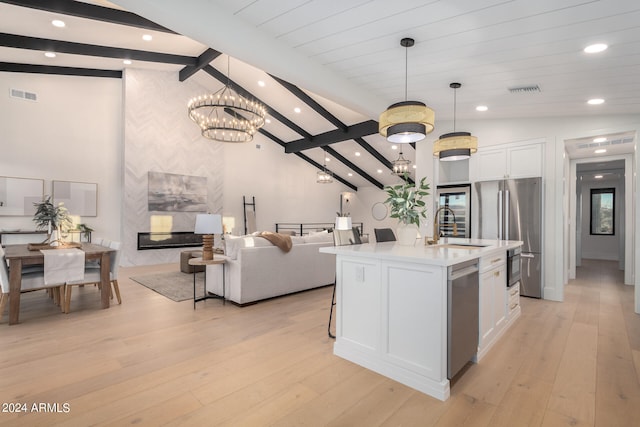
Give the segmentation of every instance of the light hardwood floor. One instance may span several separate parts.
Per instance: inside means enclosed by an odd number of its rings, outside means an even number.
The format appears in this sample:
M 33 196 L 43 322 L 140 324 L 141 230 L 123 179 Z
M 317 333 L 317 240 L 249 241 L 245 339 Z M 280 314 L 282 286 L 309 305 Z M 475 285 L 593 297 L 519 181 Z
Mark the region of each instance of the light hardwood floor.
M 633 313 L 633 287 L 622 285 L 622 275 L 611 262 L 587 261 L 566 289 L 565 303 L 522 298 L 523 315 L 479 365 L 471 365 L 452 387 L 451 399 L 443 403 L 332 355 L 332 342 L 325 333 L 332 288 L 323 288 L 241 308 L 215 300 L 200 302 L 195 312 L 190 301 L 176 303 L 128 279 L 147 272 L 178 269 L 177 265 L 125 268 L 119 273 L 123 304 L 100 311 L 98 290 L 88 286 L 74 292 L 70 315 L 60 314 L 43 292 L 24 295 L 20 325 L 8 327 L 6 312 L 0 325 L 0 396 L 5 410 L 10 403 L 26 404 L 29 413 L 0 413 L 0 425 L 21 426 L 155 425 L 230 426 L 556 426 L 640 426 L 640 316 Z M 31 412 L 33 403 L 59 404 L 61 413 Z

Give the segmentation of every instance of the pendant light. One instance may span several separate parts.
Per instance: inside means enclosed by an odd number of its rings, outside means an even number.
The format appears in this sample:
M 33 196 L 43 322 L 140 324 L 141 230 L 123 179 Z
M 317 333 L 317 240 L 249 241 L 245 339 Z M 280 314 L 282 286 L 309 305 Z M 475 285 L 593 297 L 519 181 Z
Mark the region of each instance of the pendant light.
M 326 149 L 324 152 L 324 160 L 323 169 L 318 171 L 317 172 L 316 182 L 320 184 L 325 184 L 332 183 L 333 181 L 333 174 L 327 169 L 326 164 Z
M 403 38 L 400 43 L 405 49 L 405 101 L 399 102 L 391 105 L 379 116 L 379 133 L 393 143 L 411 143 L 419 141 L 425 138 L 427 134 L 434 130 L 434 111 L 421 102 L 407 100 L 408 62 L 408 48 L 413 46 L 416 42 L 411 38 Z
M 238 94 L 232 87 L 229 75 L 230 71 L 229 56 L 227 56 L 227 81 L 223 88 L 213 94 L 197 96 L 191 99 L 188 104 L 188 115 L 201 129 L 201 134 L 206 138 L 223 142 L 248 142 L 252 140 L 254 134 L 265 124 L 266 108 L 256 100 L 250 100 Z
M 411 162 L 403 157 L 402 148 L 400 148 L 399 156 L 397 160 L 392 161 L 392 175 L 394 175 L 402 177 L 409 173 L 409 166 Z
M 454 104 L 453 127 L 453 132 L 441 135 L 438 141 L 434 142 L 433 152 L 434 156 L 438 156 L 441 161 L 454 161 L 468 159 L 471 155 L 477 151 L 477 138 L 473 136 L 468 132 L 456 132 L 456 91 L 462 84 L 454 82 L 449 85 L 454 91 Z

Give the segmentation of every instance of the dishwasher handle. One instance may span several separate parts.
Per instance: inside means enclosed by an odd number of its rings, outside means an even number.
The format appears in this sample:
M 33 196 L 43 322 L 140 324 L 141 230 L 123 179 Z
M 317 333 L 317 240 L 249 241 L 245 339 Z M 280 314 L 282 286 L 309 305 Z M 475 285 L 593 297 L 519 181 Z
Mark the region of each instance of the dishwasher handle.
M 476 264 L 457 270 L 453 270 L 450 275 L 448 279 L 450 281 L 452 281 L 462 277 L 470 275 L 479 271 L 477 264 Z

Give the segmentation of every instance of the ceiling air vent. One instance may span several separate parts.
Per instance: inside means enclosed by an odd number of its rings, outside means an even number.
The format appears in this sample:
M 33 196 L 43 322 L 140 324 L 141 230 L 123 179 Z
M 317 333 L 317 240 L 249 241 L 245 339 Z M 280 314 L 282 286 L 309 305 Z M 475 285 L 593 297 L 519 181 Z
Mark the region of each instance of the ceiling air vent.
M 37 94 L 30 92 L 29 92 L 22 90 L 10 88 L 10 96 L 14 98 L 22 99 L 30 101 L 37 101 Z
M 528 93 L 541 92 L 540 87 L 537 85 L 531 85 L 529 86 L 516 87 L 508 88 L 508 89 L 510 93 Z

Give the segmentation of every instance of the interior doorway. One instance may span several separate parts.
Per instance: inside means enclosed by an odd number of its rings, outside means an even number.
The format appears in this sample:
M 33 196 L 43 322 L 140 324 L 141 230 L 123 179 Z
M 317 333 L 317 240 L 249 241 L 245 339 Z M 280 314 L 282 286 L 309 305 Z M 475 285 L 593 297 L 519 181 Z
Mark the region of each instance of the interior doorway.
M 625 241 L 626 237 L 625 228 L 625 195 L 627 190 L 625 184 L 625 160 L 612 160 L 592 163 L 576 163 L 576 242 L 575 261 L 576 267 L 581 267 L 583 259 L 610 261 L 616 261 L 620 270 L 625 270 Z

